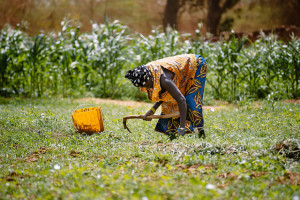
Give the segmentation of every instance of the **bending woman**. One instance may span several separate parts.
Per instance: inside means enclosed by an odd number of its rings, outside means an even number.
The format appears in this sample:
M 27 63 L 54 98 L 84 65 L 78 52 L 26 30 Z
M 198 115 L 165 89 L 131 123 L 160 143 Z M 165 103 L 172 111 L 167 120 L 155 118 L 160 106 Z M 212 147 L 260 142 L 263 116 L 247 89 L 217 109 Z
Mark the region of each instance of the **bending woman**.
M 162 115 L 174 113 L 179 111 L 180 117 L 175 118 L 159 119 L 155 129 L 155 131 L 161 132 L 168 135 L 175 132 L 179 135 L 183 135 L 187 133 L 192 133 L 196 129 L 201 130 L 201 134 L 204 134 L 203 125 L 204 127 L 204 121 L 202 111 L 202 104 L 205 82 L 206 78 L 207 64 L 205 60 L 201 56 L 193 54 L 185 54 L 166 58 L 151 62 L 145 65 L 138 66 L 136 69 L 128 71 L 125 76 L 127 78 L 132 82 L 134 86 L 141 88 L 141 91 L 148 93 L 148 97 L 152 102 L 156 102 L 149 111 L 148 110 L 144 116 L 144 120 L 148 116 L 153 115 L 158 107 L 162 105 Z

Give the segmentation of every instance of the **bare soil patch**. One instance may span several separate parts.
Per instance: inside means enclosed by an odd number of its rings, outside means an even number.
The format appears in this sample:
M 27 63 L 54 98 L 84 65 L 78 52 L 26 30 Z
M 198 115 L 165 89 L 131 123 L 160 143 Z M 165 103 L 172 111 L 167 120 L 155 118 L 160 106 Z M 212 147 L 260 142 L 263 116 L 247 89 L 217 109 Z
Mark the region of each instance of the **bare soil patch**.
M 48 149 L 49 151 L 49 148 L 43 147 L 41 147 L 41 148 L 36 151 L 35 151 L 28 156 L 27 157 L 26 156 L 24 160 L 28 162 L 37 162 L 39 158 L 40 159 L 41 158 L 41 154 L 45 154 Z
M 285 176 L 280 176 L 277 180 L 277 182 L 283 184 L 287 184 L 299 186 L 300 184 L 300 173 L 292 172 L 288 171 L 283 175 Z
M 79 102 L 93 103 L 98 104 L 114 104 L 123 106 L 134 107 L 149 106 L 149 107 L 154 103 L 141 102 L 129 100 L 116 100 L 110 99 L 92 98 L 82 98 L 77 100 Z M 222 105 L 218 106 L 203 106 L 204 111 L 205 110 L 214 109 L 222 109 L 226 108 L 226 105 Z
M 283 102 L 288 103 L 300 104 L 300 99 L 292 99 L 290 100 L 286 100 Z

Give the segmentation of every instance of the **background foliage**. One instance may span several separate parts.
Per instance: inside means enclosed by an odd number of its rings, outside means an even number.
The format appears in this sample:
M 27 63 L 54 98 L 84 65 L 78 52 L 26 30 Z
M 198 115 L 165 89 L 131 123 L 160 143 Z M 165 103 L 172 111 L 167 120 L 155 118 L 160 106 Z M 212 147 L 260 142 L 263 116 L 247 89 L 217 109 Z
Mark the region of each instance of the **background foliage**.
M 159 29 L 153 30 L 151 35 L 147 36 L 130 32 L 129 28 L 116 21 L 111 23 L 107 22 L 103 24 L 93 24 L 93 32 L 81 34 L 78 27 L 73 27 L 65 20 L 60 34 L 38 35 L 33 37 L 29 36 L 17 29 L 6 28 L 1 31 L 0 38 L 0 91 L 2 96 L 22 95 L 31 97 L 72 96 L 87 96 L 140 99 L 146 98 L 124 78 L 126 70 L 148 62 L 154 60 L 169 56 L 187 53 L 200 54 L 208 61 L 208 83 L 206 91 L 206 95 L 213 98 L 234 101 L 243 98 L 263 98 L 267 97 L 276 99 L 289 98 L 299 98 L 300 54 L 300 41 L 294 38 L 287 43 L 277 40 L 275 36 L 266 36 L 262 33 L 260 39 L 252 42 L 246 39 L 239 39 L 232 33 L 231 39 L 213 43 L 209 41 L 203 41 L 199 30 L 196 30 L 196 38 L 188 34 L 179 34 L 176 30 L 168 29 L 165 33 Z
M 234 30 L 238 32 L 253 32 L 261 29 L 266 30 L 274 29 L 283 26 L 300 26 L 300 4 L 299 0 L 209 0 L 149 0 L 145 1 L 137 0 L 0 0 L 0 30 L 7 24 L 16 27 L 20 23 L 23 30 L 30 34 L 34 35 L 38 33 L 42 30 L 49 32 L 53 31 L 57 32 L 61 30 L 60 23 L 65 19 L 72 20 L 81 26 L 81 32 L 89 32 L 92 30 L 91 21 L 95 23 L 104 23 L 106 17 L 112 20 L 118 19 L 133 30 L 146 35 L 150 34 L 153 27 L 170 25 L 180 32 L 187 32 L 192 33 L 197 27 L 198 22 L 203 24 L 203 35 L 206 32 L 214 33 L 214 30 L 210 26 L 216 26 L 218 32 Z

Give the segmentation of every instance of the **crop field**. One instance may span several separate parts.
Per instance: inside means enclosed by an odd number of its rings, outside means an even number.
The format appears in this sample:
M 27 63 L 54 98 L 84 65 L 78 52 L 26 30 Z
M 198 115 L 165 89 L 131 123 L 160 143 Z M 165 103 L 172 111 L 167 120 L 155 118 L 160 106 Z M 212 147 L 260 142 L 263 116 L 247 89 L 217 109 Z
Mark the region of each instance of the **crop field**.
M 196 36 L 189 34 L 180 34 L 174 30 L 168 30 L 164 32 L 158 28 L 152 31 L 152 35 L 144 36 L 133 32 L 127 27 L 116 21 L 103 24 L 93 24 L 93 32 L 85 33 L 80 33 L 80 27 L 74 27 L 66 20 L 62 25 L 62 31 L 56 34 L 41 34 L 34 36 L 29 36 L 18 29 L 7 28 L 0 31 L 0 96 L 10 97 L 14 96 L 37 97 L 54 97 L 58 96 L 69 97 L 95 96 L 103 98 L 130 99 L 142 100 L 146 98 L 124 78 L 126 71 L 143 64 L 166 57 L 182 54 L 199 54 L 208 62 L 208 69 L 206 89 L 206 95 L 214 99 L 219 99 L 234 102 L 246 99 L 260 99 L 269 98 L 277 100 L 300 98 L 300 40 L 291 36 L 291 40 L 286 42 L 278 40 L 275 35 L 268 36 L 262 33 L 257 41 L 251 41 L 246 38 L 236 38 L 233 32 L 230 39 L 222 38 L 217 42 L 213 42 L 201 35 L 199 30 L 194 31 Z
M 150 122 L 132 119 L 127 122 L 132 134 L 123 129 L 122 118 L 127 115 L 136 114 L 142 114 L 148 109 L 150 105 L 130 106 L 107 103 L 97 104 L 102 107 L 104 117 L 105 131 L 99 134 L 83 135 L 75 132 L 71 116 L 76 108 L 84 106 L 83 103 L 70 99 L 10 99 L 0 98 L 0 199 L 158 199 L 299 199 L 300 195 L 300 108 L 299 104 L 266 100 L 257 102 L 247 101 L 237 104 L 229 104 L 221 108 L 209 109 L 204 109 L 206 139 L 199 138 L 194 134 L 171 140 L 169 137 L 153 131 L 156 119 Z

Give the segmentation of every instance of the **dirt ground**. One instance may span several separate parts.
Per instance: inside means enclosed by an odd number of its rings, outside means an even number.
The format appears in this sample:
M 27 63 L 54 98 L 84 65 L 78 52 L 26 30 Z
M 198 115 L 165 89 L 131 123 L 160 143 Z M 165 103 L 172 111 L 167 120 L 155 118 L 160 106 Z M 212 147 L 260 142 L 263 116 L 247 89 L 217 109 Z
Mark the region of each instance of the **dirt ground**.
M 293 99 L 289 100 L 285 100 L 284 102 L 289 103 L 300 104 L 300 99 Z
M 145 106 L 149 106 L 149 107 L 153 105 L 153 103 L 149 103 L 136 101 L 128 100 L 118 100 L 108 99 L 94 98 L 90 97 L 92 98 L 82 98 L 75 101 L 77 101 L 81 103 L 85 103 L 88 105 L 89 103 L 100 104 L 110 104 L 108 103 L 119 105 L 131 107 L 133 108 L 138 107 Z M 203 106 L 204 111 L 205 110 L 209 110 L 224 109 L 229 106 L 228 102 L 219 101 L 215 101 L 217 105 L 215 106 Z M 288 103 L 300 104 L 300 99 L 293 99 L 291 100 L 286 100 L 283 102 Z M 255 101 L 254 106 L 256 108 L 260 107 L 259 103 Z
M 118 105 L 126 106 L 131 107 L 135 107 L 148 106 L 150 107 L 153 103 L 140 102 L 136 101 L 126 100 L 115 100 L 109 99 L 91 98 L 82 98 L 78 100 L 80 102 L 93 103 L 97 104 L 110 103 Z M 221 106 L 203 106 L 204 111 L 205 110 L 214 109 L 223 109 L 227 107 L 224 105 Z

